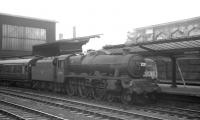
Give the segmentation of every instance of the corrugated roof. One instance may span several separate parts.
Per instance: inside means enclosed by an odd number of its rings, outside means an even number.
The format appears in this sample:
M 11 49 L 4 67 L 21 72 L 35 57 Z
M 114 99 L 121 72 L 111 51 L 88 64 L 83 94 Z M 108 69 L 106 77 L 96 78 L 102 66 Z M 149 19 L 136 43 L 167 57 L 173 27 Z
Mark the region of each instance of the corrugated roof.
M 22 18 L 35 20 L 42 21 L 53 22 L 58 23 L 58 21 L 54 20 L 46 19 L 40 18 L 30 17 L 26 16 L 16 15 L 5 13 L 0 13 L 0 15 L 8 16 L 13 17 Z

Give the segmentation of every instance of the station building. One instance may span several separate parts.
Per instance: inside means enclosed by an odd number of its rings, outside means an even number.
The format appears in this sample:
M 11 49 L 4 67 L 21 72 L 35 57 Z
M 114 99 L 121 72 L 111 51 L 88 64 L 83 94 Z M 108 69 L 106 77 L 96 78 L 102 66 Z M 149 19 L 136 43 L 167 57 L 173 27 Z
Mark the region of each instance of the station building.
M 15 57 L 32 55 L 32 46 L 39 44 L 50 43 L 55 41 L 56 37 L 56 23 L 55 21 L 40 19 L 28 17 L 5 14 L 0 13 L 0 59 L 9 58 Z
M 193 18 L 155 25 L 138 28 L 128 32 L 127 39 L 126 43 L 124 44 L 112 46 L 106 46 L 103 48 L 108 50 L 114 54 L 122 54 L 123 49 L 129 49 L 130 53 L 137 54 L 141 54 L 147 57 L 153 58 L 157 62 L 158 74 L 158 78 L 160 81 L 160 83 L 167 84 L 172 84 L 172 87 L 176 87 L 178 85 L 192 85 L 199 86 L 200 84 L 200 26 L 200 17 Z

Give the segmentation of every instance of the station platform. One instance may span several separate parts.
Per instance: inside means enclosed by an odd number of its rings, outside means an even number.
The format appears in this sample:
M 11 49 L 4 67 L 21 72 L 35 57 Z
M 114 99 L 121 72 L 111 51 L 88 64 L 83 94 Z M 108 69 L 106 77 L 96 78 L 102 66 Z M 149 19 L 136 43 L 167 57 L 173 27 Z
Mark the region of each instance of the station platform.
M 159 85 L 161 88 L 161 92 L 170 94 L 185 95 L 200 97 L 200 86 L 196 86 L 186 85 L 187 86 L 181 85 L 177 85 L 177 87 L 175 88 L 171 87 L 171 85 L 169 84 L 159 84 Z

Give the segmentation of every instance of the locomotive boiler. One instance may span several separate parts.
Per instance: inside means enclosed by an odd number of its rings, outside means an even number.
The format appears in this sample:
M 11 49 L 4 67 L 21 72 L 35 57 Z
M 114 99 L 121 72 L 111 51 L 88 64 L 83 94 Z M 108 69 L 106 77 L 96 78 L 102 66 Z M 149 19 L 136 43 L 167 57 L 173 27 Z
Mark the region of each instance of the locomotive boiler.
M 133 78 L 140 78 L 143 76 L 145 69 L 145 62 L 143 57 L 136 55 L 107 55 L 101 51 L 96 51 L 98 52 L 93 52 L 85 56 L 72 56 L 71 58 L 70 56 L 68 69 L 73 72 L 80 73 L 88 73 L 92 74 L 96 72 L 98 72 L 101 74 L 108 74 L 118 77 L 121 75 L 128 75 Z

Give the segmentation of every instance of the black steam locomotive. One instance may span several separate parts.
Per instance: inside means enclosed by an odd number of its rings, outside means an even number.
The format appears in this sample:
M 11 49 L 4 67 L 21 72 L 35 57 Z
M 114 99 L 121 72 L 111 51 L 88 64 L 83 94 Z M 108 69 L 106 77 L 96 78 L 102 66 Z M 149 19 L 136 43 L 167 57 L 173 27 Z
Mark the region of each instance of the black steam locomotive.
M 70 54 L 53 57 L 37 57 L 26 59 L 4 60 L 0 61 L 0 79 L 2 84 L 22 86 L 29 87 L 35 89 L 41 89 L 46 90 L 66 93 L 70 96 L 74 96 L 87 97 L 95 99 L 100 100 L 104 99 L 110 102 L 114 100 L 121 100 L 123 103 L 138 102 L 145 99 L 146 100 L 155 99 L 155 94 L 159 91 L 159 87 L 156 83 L 157 75 L 157 70 L 156 65 L 154 61 L 150 59 L 146 59 L 141 56 L 137 55 L 110 55 L 103 51 L 93 51 L 85 55 Z

